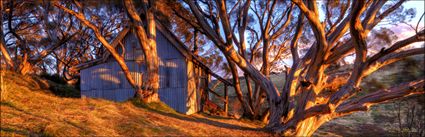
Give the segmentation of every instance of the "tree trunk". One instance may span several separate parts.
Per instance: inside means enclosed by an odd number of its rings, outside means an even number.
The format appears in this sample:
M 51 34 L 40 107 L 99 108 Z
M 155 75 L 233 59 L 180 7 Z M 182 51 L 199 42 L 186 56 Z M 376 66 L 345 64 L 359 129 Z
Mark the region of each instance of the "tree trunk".
M 142 96 L 143 101 L 148 102 L 158 102 L 160 101 L 158 93 L 159 85 L 159 74 L 158 76 L 159 70 L 159 64 L 156 49 L 156 47 L 155 46 L 154 51 L 144 52 L 145 54 L 147 70 L 147 74 L 148 80 L 143 80 L 145 81 L 143 90 L 144 94 L 143 98 Z
M 222 25 L 226 36 L 226 43 L 220 37 L 212 28 L 206 21 L 203 15 L 200 10 L 196 5 L 194 1 L 187 1 L 187 2 L 200 25 L 205 30 L 205 34 L 211 39 L 222 52 L 222 53 L 236 64 L 240 68 L 254 80 L 267 94 L 269 98 L 269 104 L 278 104 L 281 102 L 280 95 L 278 91 L 272 82 L 259 72 L 256 68 L 240 55 L 236 51 L 233 47 L 232 40 L 233 36 L 228 18 L 227 12 L 224 0 L 216 1 L 218 7 L 219 15 L 221 18 Z M 272 105 L 271 109 L 270 107 L 271 114 L 280 113 L 278 109 Z
M 32 69 L 32 65 L 31 65 L 29 61 L 28 63 L 28 55 L 29 57 L 28 53 L 24 53 L 26 52 L 22 53 L 24 54 L 22 60 L 22 62 L 20 63 L 17 71 L 21 74 L 24 75 L 28 74 L 31 69 Z
M 247 99 L 248 97 L 248 102 L 250 107 L 253 108 L 253 103 L 252 99 L 253 97 L 252 86 L 250 81 L 249 74 L 248 76 L 245 72 L 244 75 L 245 79 L 248 92 Z
M 246 100 L 244 99 L 241 87 L 240 88 L 240 83 L 238 71 L 236 65 L 227 58 L 226 58 L 229 64 L 233 78 L 233 82 L 236 94 L 238 98 L 238 99 L 242 105 L 244 112 L 243 116 L 244 115 L 250 117 L 254 114 L 252 109 Z
M 3 38 L 3 33 L 1 32 L 3 32 L 0 28 L 1 33 L 0 36 L 0 48 L 2 55 L 6 62 L 10 67 L 12 69 L 14 68 L 14 64 L 12 59 L 11 59 L 10 55 L 7 50 L 5 46 L 4 37 Z
M 283 134 L 293 136 L 312 136 L 315 131 L 325 122 L 319 118 L 315 117 L 312 117 L 297 123 L 295 130 L 289 130 Z
M 142 91 L 137 91 L 138 95 L 143 101 L 148 102 L 156 102 L 160 101 L 158 96 L 159 82 L 159 60 L 157 55 L 156 40 L 156 26 L 154 16 L 155 5 L 155 1 L 149 1 L 149 3 L 143 2 L 144 12 L 147 22 L 147 30 L 145 30 L 142 20 L 136 10 L 132 1 L 133 0 L 124 0 L 124 4 L 128 15 L 135 26 L 136 34 L 138 38 L 140 45 L 144 52 L 146 67 L 147 65 L 147 79 L 143 84 Z

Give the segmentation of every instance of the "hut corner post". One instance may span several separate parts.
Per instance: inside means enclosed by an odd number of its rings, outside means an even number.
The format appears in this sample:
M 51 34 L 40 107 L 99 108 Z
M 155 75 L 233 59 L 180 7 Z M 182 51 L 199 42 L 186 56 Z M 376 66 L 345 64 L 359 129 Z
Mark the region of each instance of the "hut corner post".
M 203 87 L 204 85 L 203 89 L 204 88 L 203 92 L 201 92 L 201 111 L 204 111 L 205 110 L 205 106 L 207 102 L 207 101 L 209 98 L 208 93 L 209 95 L 209 87 L 210 75 L 209 73 L 204 71 L 204 72 L 206 76 L 202 78 L 204 79 L 203 83 L 204 81 Z

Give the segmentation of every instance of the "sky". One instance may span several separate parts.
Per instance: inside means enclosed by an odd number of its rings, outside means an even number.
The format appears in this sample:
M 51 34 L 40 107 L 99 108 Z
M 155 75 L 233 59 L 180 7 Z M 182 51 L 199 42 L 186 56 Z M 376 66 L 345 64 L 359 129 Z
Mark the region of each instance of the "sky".
M 425 5 L 425 0 L 415 0 L 411 1 L 407 1 L 406 3 L 404 3 L 405 8 L 412 8 L 416 9 L 416 13 L 417 13 L 416 17 L 412 20 L 413 22 L 417 23 L 417 22 L 422 14 L 424 13 Z
M 415 27 L 419 24 L 418 29 L 423 28 L 425 24 L 425 18 L 420 19 L 421 17 L 424 13 L 425 0 L 416 0 L 414 1 L 408 1 L 403 4 L 404 8 L 404 9 L 408 9 L 412 8 L 416 10 L 416 14 L 414 18 L 409 22 L 406 22 L 414 27 Z M 402 23 L 395 26 L 388 26 L 397 36 L 397 40 L 392 41 L 394 42 L 405 39 L 414 35 L 415 35 L 415 30 L 408 25 L 406 24 L 402 24 Z M 424 46 L 424 42 L 417 42 L 405 47 L 407 48 L 411 48 L 415 47 L 417 48 L 422 46 L 423 47 Z M 347 62 L 351 62 L 353 61 L 355 57 L 351 56 L 346 58 Z M 379 28 L 375 28 L 376 31 Z M 371 51 L 369 50 L 369 52 L 373 52 Z M 375 53 L 371 53 L 369 54 L 373 54 Z
M 412 1 L 409 1 L 403 4 L 405 5 L 402 5 L 406 8 L 412 8 L 416 10 L 416 16 L 408 23 L 414 26 L 416 26 L 417 25 L 419 20 L 424 13 L 425 13 L 424 8 L 425 10 L 425 0 L 416 0 Z M 393 29 L 398 35 L 400 40 L 401 39 L 414 35 L 416 33 L 412 29 L 405 24 L 399 24 L 401 25 L 397 27 L 400 29 Z M 421 19 L 421 22 L 419 22 L 419 28 L 424 27 L 425 23 L 425 17 Z M 415 45 L 422 45 L 422 47 L 424 43 L 422 42 L 417 42 L 419 43 L 415 43 Z

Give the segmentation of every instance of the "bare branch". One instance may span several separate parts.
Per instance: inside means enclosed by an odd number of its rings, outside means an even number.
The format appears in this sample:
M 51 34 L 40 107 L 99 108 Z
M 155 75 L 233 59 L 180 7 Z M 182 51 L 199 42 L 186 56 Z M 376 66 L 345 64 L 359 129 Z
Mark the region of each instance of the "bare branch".
M 54 6 L 59 8 L 68 13 L 74 16 L 78 19 L 85 25 L 89 27 L 93 31 L 97 38 L 103 45 L 112 55 L 116 60 L 121 67 L 121 68 L 123 71 L 124 72 L 129 72 L 129 69 L 124 61 L 124 60 L 115 49 L 115 48 L 110 45 L 107 41 L 101 34 L 101 33 L 97 27 L 87 20 L 86 19 L 82 13 L 78 13 L 65 7 L 61 5 L 57 2 L 56 3 L 55 1 Z M 131 73 L 125 73 L 125 75 L 128 81 L 134 88 L 139 88 L 134 85 L 136 85 L 134 80 L 130 74 Z
M 417 48 L 413 49 L 403 51 L 397 52 L 396 52 L 389 54 L 386 55 L 380 58 L 374 62 L 369 63 L 367 67 L 365 70 L 363 75 L 366 76 L 379 69 L 382 68 L 382 67 L 400 60 L 406 57 L 415 55 L 424 54 L 425 54 L 425 48 Z
M 425 41 L 425 30 L 422 30 L 415 35 L 405 39 L 397 42 L 393 44 L 390 48 L 381 50 L 381 51 L 373 56 L 369 59 L 368 58 L 368 63 L 370 64 L 375 61 L 382 57 L 399 49 L 413 43 L 421 41 Z
M 198 8 L 193 0 L 187 0 L 187 2 L 188 4 L 195 16 L 202 29 L 203 29 L 205 33 L 214 43 L 216 43 L 220 44 L 224 42 L 219 39 L 219 34 L 216 34 L 212 27 L 209 25 L 205 19 L 206 17 L 202 14 L 200 9 Z
M 405 83 L 392 87 L 388 89 L 382 89 L 377 91 L 349 101 L 341 104 L 338 108 L 337 106 L 335 113 L 340 116 L 340 115 L 344 115 L 357 111 L 365 111 L 369 109 L 371 105 L 373 105 L 384 102 L 408 96 L 419 94 L 424 94 L 425 92 L 424 88 L 425 84 L 425 80 L 421 79 L 423 80 L 419 80 Z
M 366 8 L 366 2 L 362 0 L 359 0 L 352 3 L 352 18 L 350 21 L 350 30 L 351 36 L 354 40 L 356 42 L 355 45 L 356 59 L 355 57 L 354 67 L 353 71 L 346 85 L 333 95 L 331 97 L 329 101 L 331 104 L 337 106 L 340 102 L 344 100 L 350 96 L 355 93 L 352 91 L 357 91 L 350 88 L 355 87 L 357 87 L 360 82 L 362 75 L 366 58 L 367 50 L 366 35 L 365 31 L 361 23 L 360 18 L 361 15 Z

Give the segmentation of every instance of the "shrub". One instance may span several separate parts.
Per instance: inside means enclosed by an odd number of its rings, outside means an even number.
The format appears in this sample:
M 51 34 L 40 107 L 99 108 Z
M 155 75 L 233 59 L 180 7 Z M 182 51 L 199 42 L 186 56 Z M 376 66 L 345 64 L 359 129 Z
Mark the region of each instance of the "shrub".
M 60 75 L 56 74 L 42 73 L 40 76 L 40 77 L 54 82 L 60 84 L 67 84 L 67 83 Z

